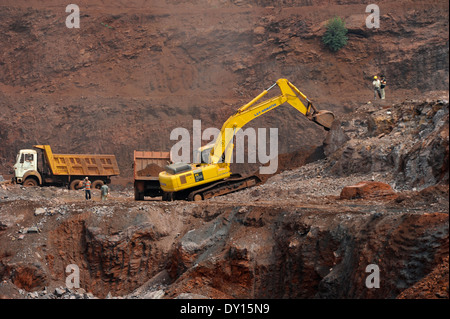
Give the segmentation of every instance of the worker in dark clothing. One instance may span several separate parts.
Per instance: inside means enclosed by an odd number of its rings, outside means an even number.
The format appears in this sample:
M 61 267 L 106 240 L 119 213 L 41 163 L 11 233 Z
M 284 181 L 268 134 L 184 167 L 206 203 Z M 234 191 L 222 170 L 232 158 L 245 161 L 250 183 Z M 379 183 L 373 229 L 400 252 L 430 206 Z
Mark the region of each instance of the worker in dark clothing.
M 90 200 L 91 198 L 91 181 L 87 178 L 89 177 L 85 177 L 85 179 L 83 183 L 83 186 L 85 190 L 85 196 L 86 200 Z
M 381 75 L 380 85 L 381 99 L 385 99 L 385 91 L 386 83 L 386 79 L 384 75 Z

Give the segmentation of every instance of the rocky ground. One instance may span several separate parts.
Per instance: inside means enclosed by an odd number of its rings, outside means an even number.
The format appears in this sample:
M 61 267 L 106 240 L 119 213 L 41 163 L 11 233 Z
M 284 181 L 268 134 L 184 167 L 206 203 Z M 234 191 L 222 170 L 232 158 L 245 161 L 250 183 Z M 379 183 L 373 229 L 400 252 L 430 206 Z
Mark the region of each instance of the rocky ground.
M 101 202 L 96 193 L 92 201 L 84 200 L 82 192 L 68 191 L 57 188 L 25 188 L 11 186 L 1 192 L 1 276 L 0 292 L 4 298 L 187 298 L 192 295 L 204 298 L 314 298 L 394 298 L 401 292 L 403 297 L 448 298 L 448 185 L 427 188 L 421 191 L 396 191 L 396 198 L 341 199 L 338 187 L 315 194 L 296 194 L 289 198 L 248 200 L 245 193 L 238 203 L 229 197 L 239 198 L 239 193 L 201 203 L 148 201 L 135 203 L 132 191 L 113 191 L 107 202 Z M 362 268 L 366 264 L 377 263 L 387 276 L 382 281 L 382 290 L 370 291 L 362 284 L 366 274 Z M 66 288 L 64 269 L 69 263 L 81 267 L 81 289 Z M 425 290 L 420 295 L 421 281 L 432 281 L 425 276 L 433 271 L 440 266 L 440 281 L 433 286 L 434 295 Z M 340 179 L 341 185 L 353 185 L 357 181 L 367 180 L 369 176 L 360 175 Z M 323 189 L 322 179 L 312 182 L 305 178 L 308 186 Z M 317 167 L 315 163 L 302 167 L 299 171 Z M 355 285 L 346 287 L 343 281 L 347 278 Z M 263 192 L 259 187 L 245 192 Z M 276 180 L 264 186 L 274 187 Z M 359 274 L 352 279 L 352 272 Z
M 93 200 L 85 201 L 83 191 L 71 191 L 57 187 L 28 188 L 3 183 L 0 189 L 0 273 L 2 280 L 0 292 L 5 298 L 61 298 L 65 299 L 108 298 L 448 298 L 448 102 L 444 100 L 423 102 L 411 101 L 385 107 L 367 104 L 358 109 L 359 118 L 353 118 L 350 124 L 345 118 L 328 133 L 323 148 L 328 157 L 273 175 L 261 186 L 200 202 L 163 202 L 158 198 L 141 202 L 134 201 L 132 188 L 113 187 L 107 202 L 101 202 L 98 191 L 94 190 Z M 376 264 L 382 271 L 380 289 L 368 289 L 365 284 L 368 264 Z M 75 263 L 80 269 L 80 289 L 67 289 L 65 267 Z M 414 153 L 425 153 L 428 161 L 415 170 L 405 168 Z M 356 145 L 365 151 L 352 153 L 357 155 L 343 157 L 347 149 Z M 338 150 L 329 151 L 330 140 L 340 141 Z M 385 146 L 398 152 L 389 152 L 391 159 L 386 158 Z M 399 136 L 397 127 L 411 127 Z M 417 181 L 418 172 L 432 172 Z M 370 163 L 373 167 L 365 171 L 361 162 Z M 382 132 L 377 131 L 388 122 L 392 126 Z M 430 157 L 435 152 L 443 156 Z

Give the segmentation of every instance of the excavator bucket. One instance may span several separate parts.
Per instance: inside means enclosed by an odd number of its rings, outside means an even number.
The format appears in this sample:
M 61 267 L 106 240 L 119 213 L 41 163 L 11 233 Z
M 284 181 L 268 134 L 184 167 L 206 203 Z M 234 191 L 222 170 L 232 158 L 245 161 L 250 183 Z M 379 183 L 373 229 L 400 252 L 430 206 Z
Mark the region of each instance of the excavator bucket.
M 314 114 L 312 120 L 313 118 L 313 121 L 322 126 L 327 130 L 329 130 L 331 127 L 335 117 L 333 113 L 331 111 L 327 111 L 323 110 Z

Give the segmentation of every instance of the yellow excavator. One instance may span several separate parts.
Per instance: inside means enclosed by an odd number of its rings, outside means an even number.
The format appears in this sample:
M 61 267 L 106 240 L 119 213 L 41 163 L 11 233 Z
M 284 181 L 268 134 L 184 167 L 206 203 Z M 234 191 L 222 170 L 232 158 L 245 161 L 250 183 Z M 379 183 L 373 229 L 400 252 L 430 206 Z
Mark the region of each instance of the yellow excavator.
M 310 120 L 329 131 L 334 120 L 334 114 L 330 111 L 320 111 L 315 108 L 310 100 L 291 83 L 286 79 L 279 79 L 271 86 L 242 107 L 224 123 L 214 143 L 204 146 L 197 151 L 198 158 L 194 158 L 194 164 L 180 163 L 171 164 L 165 167 L 165 171 L 159 173 L 159 180 L 163 195 L 163 200 L 187 199 L 197 201 L 251 187 L 261 183 L 260 177 L 256 175 L 243 177 L 238 174 L 232 174 L 230 170 L 230 164 L 234 146 L 233 137 L 245 124 L 287 102 Z M 277 84 L 282 94 L 256 104 L 262 98 Z M 306 107 L 300 98 L 306 101 Z

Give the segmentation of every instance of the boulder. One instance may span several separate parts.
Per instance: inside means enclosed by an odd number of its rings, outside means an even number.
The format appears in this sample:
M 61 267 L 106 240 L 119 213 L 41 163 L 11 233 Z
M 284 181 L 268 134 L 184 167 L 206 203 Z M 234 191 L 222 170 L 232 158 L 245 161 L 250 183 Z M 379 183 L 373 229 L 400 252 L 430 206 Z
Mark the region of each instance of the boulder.
M 332 124 L 331 128 L 328 132 L 326 137 L 323 143 L 324 153 L 327 157 L 328 156 L 333 153 L 345 144 L 349 139 L 349 138 L 345 133 L 341 126 L 341 122 L 337 120 L 335 120 Z
M 161 290 L 151 291 L 146 293 L 142 298 L 145 299 L 162 299 L 165 293 L 164 294 L 164 290 L 160 289 Z
M 371 114 L 368 119 L 368 132 L 369 136 L 374 137 L 379 136 L 382 134 L 389 134 L 394 128 L 398 123 L 399 112 L 395 112 L 391 109 L 383 109 L 378 111 Z
M 399 195 L 395 192 L 390 185 L 382 182 L 370 181 L 363 181 L 355 185 L 347 186 L 343 188 L 340 195 L 340 199 L 394 199 Z
M 45 208 L 39 207 L 41 208 L 36 208 L 34 214 L 36 216 L 42 215 L 45 214 L 46 211 Z

